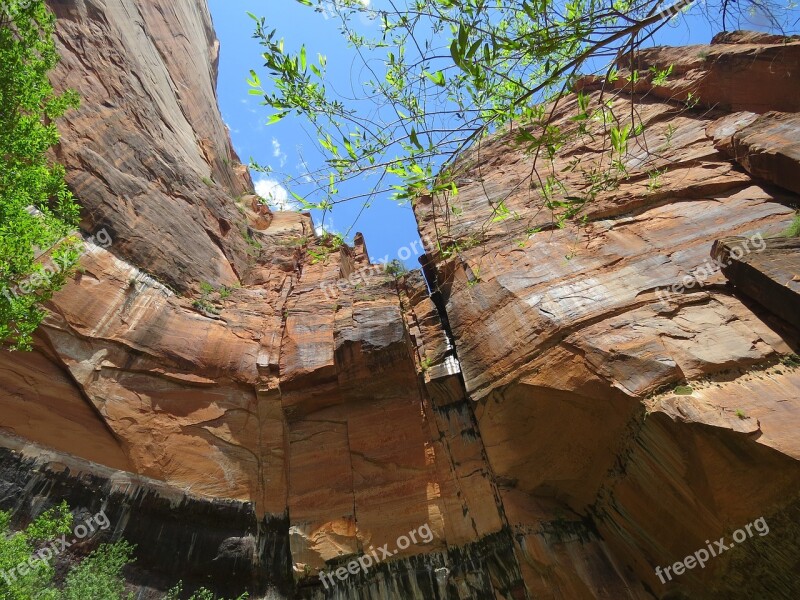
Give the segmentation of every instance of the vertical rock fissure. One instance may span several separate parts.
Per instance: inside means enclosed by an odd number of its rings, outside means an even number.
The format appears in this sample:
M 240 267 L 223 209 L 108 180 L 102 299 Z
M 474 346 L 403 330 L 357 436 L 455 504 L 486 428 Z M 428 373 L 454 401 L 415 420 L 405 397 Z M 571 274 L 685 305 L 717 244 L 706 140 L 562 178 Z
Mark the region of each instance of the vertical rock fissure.
M 456 340 L 451 327 L 444 298 L 438 283 L 438 270 L 434 261 L 427 253 L 420 257 L 421 271 L 427 287 L 430 298 L 436 308 L 441 325 L 449 344 L 449 354 L 460 364 L 457 347 Z M 467 391 L 466 384 L 463 378 L 463 374 L 459 369 L 459 374 L 466 398 L 471 400 Z
M 487 570 L 481 572 L 481 578 L 488 578 L 489 588 L 503 589 L 504 597 L 511 597 L 529 599 L 531 595 L 524 581 L 518 552 L 522 549 L 517 546 L 497 482 L 480 430 L 473 403 L 469 396 L 457 354 L 456 340 L 451 329 L 443 295 L 437 282 L 438 276 L 435 266 L 427 254 L 420 259 L 428 296 L 435 308 L 437 317 L 447 342 L 447 350 L 443 358 L 452 357 L 459 366 L 457 370 L 449 371 L 447 377 L 455 377 L 461 400 L 442 405 L 434 389 L 428 387 L 425 374 L 420 374 L 419 379 L 423 402 L 423 412 L 428 405 L 436 434 L 444 449 L 448 467 L 465 515 L 469 514 L 470 526 L 477 542 L 468 546 L 483 549 L 485 543 L 498 544 L 493 550 L 504 554 L 503 568 L 498 571 L 497 565 L 491 566 L 489 561 L 482 566 Z M 442 419 L 448 419 L 447 415 L 456 410 L 468 419 L 467 428 L 461 431 L 461 436 L 470 429 L 478 443 L 483 472 L 490 487 L 501 528 L 493 533 L 482 532 L 471 511 L 464 486 L 464 474 L 459 474 L 459 466 L 455 459 L 457 453 L 453 448 L 446 429 L 442 428 Z M 458 571 L 461 564 L 458 558 L 461 552 L 469 552 L 467 547 L 447 543 L 449 563 Z M 416 326 L 422 325 L 413 305 L 408 305 L 410 316 Z M 400 308 L 405 313 L 403 296 L 398 280 L 397 289 Z M 415 347 L 408 329 L 406 335 L 410 348 Z M 404 321 L 407 330 L 410 324 L 406 317 Z M 468 473 L 466 477 L 478 476 L 475 473 Z M 411 293 L 410 288 L 406 288 L 407 293 Z

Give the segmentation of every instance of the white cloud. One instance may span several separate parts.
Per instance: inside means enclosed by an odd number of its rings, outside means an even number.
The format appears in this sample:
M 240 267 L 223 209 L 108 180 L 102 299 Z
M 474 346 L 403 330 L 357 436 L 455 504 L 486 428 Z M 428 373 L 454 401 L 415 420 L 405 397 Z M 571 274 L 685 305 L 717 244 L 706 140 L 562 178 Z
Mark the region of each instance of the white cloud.
M 287 155 L 282 152 L 281 145 L 277 138 L 273 137 L 272 140 L 273 156 L 280 159 L 280 167 L 284 167 L 287 161 Z
M 334 226 L 333 219 L 334 218 L 327 214 L 326 223 L 324 226 L 322 224 L 315 226 L 315 232 L 318 237 L 322 237 L 326 233 L 334 234 L 338 233 L 333 229 Z
M 267 178 L 261 178 L 254 182 L 256 194 L 267 200 L 270 207 L 279 211 L 295 211 L 300 210 L 299 204 L 293 200 L 289 198 L 289 193 L 278 181 Z

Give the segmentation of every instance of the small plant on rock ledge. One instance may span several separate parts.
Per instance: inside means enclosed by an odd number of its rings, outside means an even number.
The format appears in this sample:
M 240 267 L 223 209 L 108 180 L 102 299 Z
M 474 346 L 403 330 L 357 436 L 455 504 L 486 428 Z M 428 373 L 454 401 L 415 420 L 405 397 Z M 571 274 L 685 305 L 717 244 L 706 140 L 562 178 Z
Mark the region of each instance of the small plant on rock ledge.
M 194 308 L 202 312 L 213 315 L 220 315 L 220 310 L 209 301 L 204 299 L 195 299 L 192 304 Z
M 402 262 L 397 259 L 395 259 L 385 264 L 384 269 L 385 273 L 396 278 L 401 276 L 408 272 L 408 270 Z
M 800 367 L 800 357 L 796 354 L 790 354 L 785 356 L 781 357 L 780 361 L 784 366 L 793 368 L 796 367 Z
M 311 264 L 315 264 L 319 262 L 326 262 L 328 257 L 334 252 L 340 249 L 345 244 L 344 236 L 338 232 L 334 234 L 326 232 L 319 238 L 319 246 L 316 248 L 309 248 L 308 253 L 311 258 Z
M 219 597 L 206 588 L 200 588 L 194 592 L 187 600 L 217 600 Z M 176 586 L 169 590 L 167 594 L 164 598 L 164 600 L 179 600 L 184 597 L 183 594 L 183 584 L 179 582 Z M 245 593 L 237 598 L 236 600 L 246 600 L 250 596 Z M 220 598 L 219 600 L 224 600 Z
M 469 287 L 473 287 L 477 285 L 477 284 L 481 282 L 481 275 L 480 268 L 476 266 L 475 268 L 468 269 L 467 276 L 468 278 L 467 283 Z
M 201 281 L 200 286 L 201 297 L 194 300 L 192 303 L 193 308 L 208 315 L 219 315 L 221 311 L 215 304 L 211 296 L 217 291 L 211 283 Z M 223 286 L 219 292 L 220 299 L 227 298 L 232 291 Z
M 797 213 L 792 223 L 782 234 L 785 237 L 800 237 L 800 213 Z
M 656 169 L 648 172 L 648 179 L 647 188 L 649 192 L 654 192 L 662 186 L 661 177 L 668 170 L 665 168 L 660 170 Z

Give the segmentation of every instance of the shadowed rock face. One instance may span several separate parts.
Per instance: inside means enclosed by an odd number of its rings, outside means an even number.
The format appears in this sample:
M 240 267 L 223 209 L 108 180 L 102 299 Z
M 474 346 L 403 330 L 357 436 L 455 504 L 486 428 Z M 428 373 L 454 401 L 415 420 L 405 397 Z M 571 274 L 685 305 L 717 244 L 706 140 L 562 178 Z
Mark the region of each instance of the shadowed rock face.
M 724 265 L 722 273 L 743 293 L 755 300 L 770 312 L 780 317 L 800 330 L 800 314 L 796 309 L 800 300 L 800 237 L 777 238 L 766 242 L 762 251 L 757 253 L 748 252 L 747 240 L 733 237 L 720 239 L 715 243 L 712 252 L 715 258 Z
M 232 149 L 215 101 L 217 46 L 205 2 L 137 0 L 53 1 L 64 60 L 54 77 L 59 86 L 79 89 L 83 106 L 63 119 L 59 158 L 82 205 L 87 236 L 105 227 L 114 242 L 108 247 L 89 244 L 80 275 L 55 297 L 33 354 L 0 354 L 0 509 L 13 508 L 18 524 L 64 498 L 79 511 L 109 510 L 111 538 L 123 536 L 140 545 L 140 559 L 129 580 L 150 598 L 179 578 L 233 595 L 245 590 L 274 597 L 358 599 L 509 598 L 792 597 L 797 560 L 799 373 L 790 354 L 798 349 L 796 325 L 727 271 L 701 273 L 715 240 L 735 236 L 751 241 L 748 269 L 784 271 L 783 259 L 762 259 L 759 240 L 787 229 L 798 198 L 791 179 L 796 119 L 783 113 L 798 96 L 800 43 L 735 33 L 697 50 L 651 49 L 639 58 L 648 64 L 675 63 L 676 79 L 661 90 L 643 80 L 616 99 L 621 112 L 634 92 L 646 131 L 628 145 L 628 176 L 587 206 L 588 224 L 554 229 L 535 189 L 522 185 L 533 164 L 499 135 L 463 157 L 457 219 L 442 198 L 420 198 L 415 207 L 422 238 L 460 243 L 456 256 L 427 255 L 423 270 L 397 280 L 371 264 L 361 235 L 352 249 L 316 239 L 309 215 L 270 212 L 258 203 Z M 762 516 L 772 532 L 664 585 L 653 571 Z M 320 577 L 384 546 L 391 553 L 377 565 L 322 584 Z M 556 167 L 578 157 L 588 165 L 607 157 L 599 135 L 597 141 L 563 148 Z M 779 80 L 780 94 L 766 84 L 742 96 L 740 62 L 765 81 Z M 522 218 L 493 222 L 493 205 L 499 198 Z M 680 94 L 692 91 L 715 108 L 687 109 Z M 578 105 L 569 97 L 554 112 L 566 124 Z M 789 75 L 778 78 L 761 67 L 762 59 Z M 597 81 L 580 84 L 598 102 Z M 77 548 L 69 560 L 88 550 L 99 538 Z M 742 582 L 740 572 L 759 572 L 759 578 Z M 406 548 L 399 540 L 419 533 Z

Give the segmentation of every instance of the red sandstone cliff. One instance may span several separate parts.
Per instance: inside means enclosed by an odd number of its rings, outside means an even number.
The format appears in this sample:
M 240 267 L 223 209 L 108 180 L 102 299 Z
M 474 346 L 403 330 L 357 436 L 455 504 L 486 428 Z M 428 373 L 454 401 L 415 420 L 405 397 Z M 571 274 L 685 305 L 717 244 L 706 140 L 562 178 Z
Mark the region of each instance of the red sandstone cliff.
M 415 208 L 422 235 L 462 242 L 456 256 L 429 255 L 425 267 L 434 296 L 418 271 L 400 280 L 372 269 L 361 287 L 334 285 L 368 263 L 363 239 L 316 262 L 307 251 L 322 246 L 307 215 L 253 211 L 250 182 L 232 150 L 215 99 L 217 44 L 205 3 L 188 0 L 81 0 L 53 3 L 64 60 L 54 79 L 81 92 L 82 108 L 64 119 L 59 157 L 67 166 L 70 185 L 85 208 L 83 227 L 88 234 L 106 227 L 114 244 L 87 252 L 81 274 L 55 298 L 33 354 L 0 354 L 0 478 L 21 514 L 66 495 L 87 504 L 111 497 L 120 534 L 137 540 L 146 572 L 175 578 L 191 574 L 220 589 L 263 591 L 272 584 L 288 596 L 325 597 L 317 574 L 427 524 L 434 536 L 327 594 L 336 598 L 649 598 L 684 592 L 691 597 L 791 598 L 796 549 L 800 463 L 797 352 L 797 325 L 752 291 L 753 270 L 775 282 L 798 263 L 791 252 L 731 269 L 700 289 L 684 289 L 662 301 L 655 290 L 672 286 L 708 258 L 715 240 L 732 236 L 777 235 L 791 223 L 798 200 L 797 155 L 800 42 L 738 34 L 703 48 L 650 50 L 639 55 L 643 67 L 675 63 L 675 78 L 657 88 L 642 81 L 633 93 L 646 133 L 628 148 L 628 177 L 589 206 L 587 225 L 552 229 L 535 190 L 521 187 L 531 162 L 496 136 L 464 156 L 458 218 L 449 217 L 444 198 L 421 198 Z M 770 535 L 664 587 L 653 572 L 761 515 L 773 525 Z M 560 165 L 577 156 L 590 164 L 606 154 L 599 141 L 561 150 Z M 491 202 L 501 197 L 523 219 L 493 223 Z M 576 109 L 570 98 L 555 113 L 565 123 Z M 168 545 L 154 533 L 176 520 Z M 201 282 L 230 290 L 198 296 Z M 658 186 L 647 185 L 653 169 L 665 169 Z M 686 93 L 693 90 L 701 104 L 686 109 Z M 620 89 L 619 106 L 630 101 L 630 90 Z M 598 82 L 584 82 L 596 102 Z M 156 575 L 136 582 L 158 588 Z

